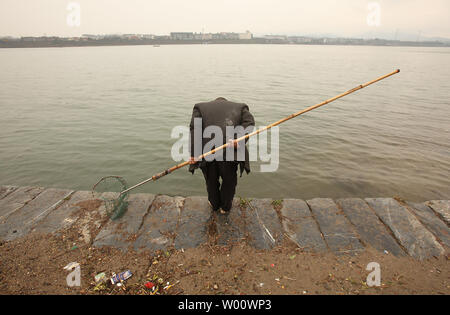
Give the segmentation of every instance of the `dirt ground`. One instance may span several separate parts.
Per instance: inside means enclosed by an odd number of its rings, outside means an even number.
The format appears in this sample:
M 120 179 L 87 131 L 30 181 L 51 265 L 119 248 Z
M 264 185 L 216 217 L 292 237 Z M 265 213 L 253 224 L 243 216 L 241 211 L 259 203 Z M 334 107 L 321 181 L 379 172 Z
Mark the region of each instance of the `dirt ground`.
M 316 294 L 450 294 L 450 271 L 448 257 L 435 258 L 425 261 L 418 261 L 408 257 L 398 258 L 391 255 L 369 250 L 357 256 L 335 256 L 331 254 L 314 254 L 302 252 L 289 243 L 269 251 L 257 250 L 243 243 L 232 246 L 219 246 L 206 244 L 197 248 L 177 251 L 173 249 L 152 255 L 130 251 L 124 252 L 110 248 L 96 248 L 74 245 L 74 241 L 65 235 L 33 235 L 0 245 L 0 294 L 187 294 L 231 294 L 244 295 L 289 294 L 293 295 Z M 93 277 L 103 271 L 110 277 L 113 271 L 118 273 L 129 269 L 134 274 L 120 286 L 113 285 L 109 282 L 96 284 Z M 71 262 L 79 262 L 81 269 L 81 287 L 67 287 L 66 278 L 69 272 L 62 268 Z M 381 267 L 381 287 L 369 287 L 366 282 L 369 272 L 365 267 L 371 262 L 378 262 Z M 154 289 L 145 287 L 146 282 L 154 283 Z
M 181 250 L 170 249 L 151 254 L 147 253 L 137 253 L 133 250 L 123 251 L 112 248 L 93 248 L 92 244 L 95 237 L 109 219 L 100 210 L 101 201 L 92 200 L 78 204 L 81 209 L 75 214 L 78 219 L 71 226 L 60 232 L 46 235 L 33 233 L 13 241 L 0 243 L 0 294 L 123 294 L 146 295 L 177 294 L 250 295 L 287 294 L 291 295 L 320 294 L 450 294 L 450 268 L 448 256 L 421 261 L 406 257 L 399 258 L 370 249 L 356 256 L 336 256 L 332 254 L 316 254 L 304 252 L 289 241 L 269 251 L 257 250 L 243 242 L 227 246 L 215 245 L 214 236 L 205 244 L 196 248 Z M 81 273 L 81 287 L 68 287 L 66 277 L 71 273 L 63 268 L 71 262 L 79 262 Z M 371 272 L 365 269 L 370 262 L 377 262 L 381 269 L 381 286 L 369 287 L 366 281 Z M 112 285 L 109 280 L 113 273 L 119 273 L 130 269 L 133 275 L 120 286 Z M 95 282 L 94 276 L 102 272 L 106 274 L 106 281 Z

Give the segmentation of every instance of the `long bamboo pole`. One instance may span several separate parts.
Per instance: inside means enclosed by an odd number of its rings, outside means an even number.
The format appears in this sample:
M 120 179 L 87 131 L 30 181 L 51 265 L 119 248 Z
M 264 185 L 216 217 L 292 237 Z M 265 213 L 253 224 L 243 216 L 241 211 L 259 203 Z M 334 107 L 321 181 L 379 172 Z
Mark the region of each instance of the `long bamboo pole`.
M 315 109 L 325 105 L 343 97 L 389 77 L 400 72 L 400 68 L 390 73 L 382 76 L 376 79 L 360 85 L 354 88 L 320 103 L 316 104 L 282 119 L 255 131 L 239 138 L 234 141 L 240 142 L 250 137 L 258 134 L 293 118 Z M 178 169 L 190 164 L 190 162 L 186 161 L 155 175 L 119 193 L 122 194 L 129 192 L 129 191 L 147 183 L 147 182 L 154 181 L 164 176 L 169 174 Z M 232 143 L 229 142 L 208 152 L 203 154 L 196 158 L 196 161 L 199 161 L 208 156 L 222 150 L 227 147 Z

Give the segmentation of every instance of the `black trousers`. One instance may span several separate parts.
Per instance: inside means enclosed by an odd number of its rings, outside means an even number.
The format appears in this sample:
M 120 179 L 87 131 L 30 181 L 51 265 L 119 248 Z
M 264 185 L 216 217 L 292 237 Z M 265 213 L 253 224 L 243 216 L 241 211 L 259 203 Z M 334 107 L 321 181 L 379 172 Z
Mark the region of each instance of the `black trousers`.
M 214 212 L 221 208 L 226 211 L 230 211 L 231 209 L 237 183 L 237 163 L 230 161 L 214 161 L 206 163 L 206 166 L 201 167 L 206 183 L 208 195 L 208 199 L 212 205 Z M 222 178 L 222 183 L 219 182 L 219 178 Z

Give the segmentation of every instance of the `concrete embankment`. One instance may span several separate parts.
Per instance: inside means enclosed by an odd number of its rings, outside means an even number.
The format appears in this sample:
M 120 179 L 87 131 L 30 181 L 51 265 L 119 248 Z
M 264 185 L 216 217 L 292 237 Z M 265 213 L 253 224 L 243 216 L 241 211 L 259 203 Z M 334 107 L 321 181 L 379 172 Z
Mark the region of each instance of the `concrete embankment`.
M 0 241 L 11 241 L 31 233 L 56 233 L 75 226 L 79 229 L 81 239 L 95 247 L 110 246 L 126 250 L 131 248 L 137 251 L 146 250 L 153 251 L 173 246 L 177 249 L 195 247 L 210 240 L 213 234 L 216 244 L 245 241 L 259 249 L 270 249 L 285 240 L 294 242 L 306 251 L 317 252 L 331 251 L 336 254 L 357 254 L 369 247 L 398 256 L 409 256 L 420 259 L 446 255 L 450 246 L 450 200 L 434 200 L 421 203 L 416 203 L 388 198 L 352 198 L 340 199 L 318 198 L 309 200 L 291 199 L 278 200 L 266 199 L 235 199 L 233 208 L 228 216 L 212 213 L 205 197 L 176 197 L 148 194 L 130 194 L 128 210 L 122 218 L 112 221 L 107 218 L 105 209 L 101 202 L 94 200 L 91 192 L 39 187 L 0 186 Z

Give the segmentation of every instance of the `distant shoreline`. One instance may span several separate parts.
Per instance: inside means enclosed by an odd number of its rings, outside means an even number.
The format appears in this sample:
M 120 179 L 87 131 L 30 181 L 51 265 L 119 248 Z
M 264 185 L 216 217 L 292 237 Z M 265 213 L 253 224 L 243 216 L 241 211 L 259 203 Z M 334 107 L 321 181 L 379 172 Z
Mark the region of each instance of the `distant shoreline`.
M 54 39 L 29 38 L 25 39 L 0 39 L 0 48 L 17 48 L 76 47 L 111 46 L 128 46 L 151 45 L 155 46 L 170 45 L 205 45 L 248 44 L 290 45 L 311 45 L 334 46 L 367 46 L 402 47 L 450 47 L 450 43 L 445 43 L 437 41 L 431 42 L 400 41 L 376 39 L 367 40 L 353 39 L 324 39 L 322 38 L 312 39 L 308 42 L 298 42 L 287 40 L 277 40 L 262 38 L 256 38 L 244 40 L 176 40 L 142 39 L 138 40 L 132 39 L 128 40 L 124 39 L 100 39 L 98 40 L 92 39 L 72 40 L 61 38 Z

